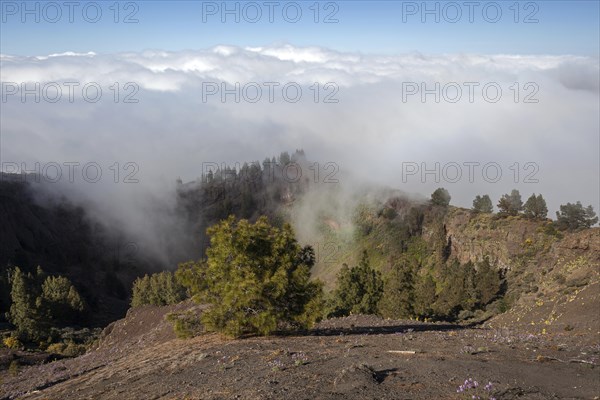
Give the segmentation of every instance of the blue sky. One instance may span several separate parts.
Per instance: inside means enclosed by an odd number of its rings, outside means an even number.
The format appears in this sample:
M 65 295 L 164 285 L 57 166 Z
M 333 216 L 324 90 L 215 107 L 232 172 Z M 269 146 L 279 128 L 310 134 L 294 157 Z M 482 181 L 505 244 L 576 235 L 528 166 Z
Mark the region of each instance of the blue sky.
M 269 22 L 269 10 L 264 1 L 257 1 L 263 16 L 255 23 L 245 21 L 255 17 L 256 8 L 245 6 L 245 2 L 238 2 L 240 23 L 236 23 L 233 14 L 226 15 L 227 22 L 221 22 L 222 2 L 184 1 L 156 1 L 118 2 L 119 16 L 115 16 L 114 1 L 99 2 L 102 15 L 95 24 L 84 20 L 83 6 L 88 6 L 86 17 L 93 21 L 96 14 L 92 2 L 78 2 L 73 11 L 73 23 L 69 22 L 69 10 L 62 0 L 54 3 L 60 5 L 61 17 L 56 17 L 56 9 L 44 2 L 26 2 L 26 8 L 35 12 L 27 15 L 22 1 L 2 1 L 0 50 L 3 54 L 22 55 L 40 55 L 70 51 L 108 53 L 157 49 L 174 51 L 205 48 L 220 44 L 243 46 L 262 46 L 271 44 L 288 43 L 298 46 L 320 46 L 343 51 L 392 54 L 416 51 L 428 54 L 451 53 L 520 54 L 572 54 L 599 57 L 599 1 L 520 1 L 476 2 L 471 23 L 467 2 L 427 2 L 426 8 L 433 10 L 437 4 L 439 21 L 435 22 L 436 14 L 425 14 L 426 22 L 422 22 L 423 2 L 383 1 L 357 1 L 319 2 L 318 24 L 314 22 L 315 14 L 315 1 L 299 1 L 303 16 L 294 24 L 284 18 L 283 7 L 287 6 L 287 19 L 294 20 L 295 6 L 283 0 L 274 7 L 273 22 Z M 139 22 L 131 23 L 122 22 L 128 14 Z M 323 23 L 327 15 L 339 22 Z M 496 4 L 500 6 L 502 16 L 496 17 Z M 228 2 L 226 7 L 235 8 L 237 2 Z M 527 18 L 539 22 L 524 23 Z M 458 9 L 462 15 L 457 17 Z

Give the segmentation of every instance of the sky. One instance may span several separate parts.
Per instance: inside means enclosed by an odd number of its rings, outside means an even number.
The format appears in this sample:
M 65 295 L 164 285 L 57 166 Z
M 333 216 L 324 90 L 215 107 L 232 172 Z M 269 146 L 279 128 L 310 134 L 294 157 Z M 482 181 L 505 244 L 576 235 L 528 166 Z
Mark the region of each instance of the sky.
M 399 2 L 390 1 L 292 2 L 206 2 L 193 1 L 93 2 L 1 2 L 0 31 L 0 159 L 3 171 L 29 170 L 59 177 L 56 191 L 78 197 L 103 218 L 133 227 L 138 235 L 170 231 L 168 212 L 158 219 L 156 202 L 172 208 L 175 178 L 191 181 L 201 175 L 207 165 L 252 161 L 301 148 L 317 163 L 321 181 L 331 172 L 349 187 L 358 179 L 426 196 L 439 187 L 447 187 L 455 205 L 470 207 L 476 194 L 489 194 L 494 203 L 513 188 L 520 190 L 524 201 L 533 193 L 543 193 L 552 217 L 562 203 L 581 201 L 600 209 L 600 128 L 599 1 Z
M 363 1 L 233 2 L 188 1 L 88 2 L 66 2 L 6 1 L 2 2 L 1 53 L 30 56 L 71 51 L 105 53 L 159 49 L 172 51 L 202 49 L 219 44 L 242 46 L 262 46 L 288 42 L 297 46 L 320 46 L 343 51 L 392 54 L 417 51 L 424 53 L 541 54 L 572 54 L 599 57 L 599 2 L 594 0 L 584 1 L 454 1 Z

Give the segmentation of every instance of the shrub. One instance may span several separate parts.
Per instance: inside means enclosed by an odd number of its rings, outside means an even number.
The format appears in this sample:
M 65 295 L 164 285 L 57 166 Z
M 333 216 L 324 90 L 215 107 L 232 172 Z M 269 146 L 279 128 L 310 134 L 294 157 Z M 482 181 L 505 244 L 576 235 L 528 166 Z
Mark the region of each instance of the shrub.
M 49 345 L 46 349 L 46 352 L 55 354 L 59 354 L 68 357 L 76 357 L 82 355 L 86 352 L 88 347 L 85 345 L 76 343 L 72 341 L 68 341 L 67 343 L 62 342 Z
M 194 337 L 202 333 L 204 329 L 201 323 L 200 318 L 194 313 L 190 311 L 183 313 L 171 313 L 167 314 L 166 319 L 173 324 L 174 331 L 177 338 L 186 339 Z
M 544 227 L 540 230 L 547 235 L 553 236 L 559 239 L 562 239 L 563 235 L 557 228 L 555 223 L 549 221 L 543 226 Z
M 498 300 L 490 305 L 492 307 L 488 307 L 488 309 L 490 308 L 494 309 L 498 313 L 503 313 L 507 312 L 510 308 L 510 304 L 508 300 L 503 297 Z
M 3 340 L 4 347 L 5 346 L 10 349 L 18 349 L 22 348 L 22 344 L 17 338 L 13 336 L 9 336 Z
M 387 207 L 383 209 L 382 214 L 383 217 L 389 220 L 393 220 L 398 215 L 395 209 L 390 207 Z
M 558 283 L 562 285 L 566 283 L 566 277 L 562 274 L 559 273 L 554 276 L 554 280 Z
M 62 354 L 63 350 L 66 348 L 66 344 L 61 342 L 62 343 L 55 343 L 51 344 L 46 348 L 46 352 L 48 353 L 55 354 Z

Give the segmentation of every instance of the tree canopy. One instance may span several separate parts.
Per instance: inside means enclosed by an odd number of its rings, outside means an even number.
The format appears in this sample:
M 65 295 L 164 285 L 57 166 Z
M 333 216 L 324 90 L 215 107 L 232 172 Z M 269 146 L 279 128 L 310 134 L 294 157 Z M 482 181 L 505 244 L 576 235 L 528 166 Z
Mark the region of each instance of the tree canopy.
M 474 212 L 485 213 L 491 213 L 493 210 L 493 205 L 489 195 L 486 194 L 482 196 L 478 195 L 477 195 L 473 201 L 473 204 L 472 209 Z
M 302 247 L 297 243 L 291 226 L 285 223 L 281 229 L 270 225 L 266 217 L 261 217 L 253 224 L 244 218 L 238 221 L 232 216 L 208 229 L 210 244 L 205 261 L 183 264 L 178 273 L 197 301 L 210 304 L 210 308 L 202 314 L 202 321 L 208 330 L 220 331 L 235 337 L 249 333 L 268 334 L 274 331 L 282 324 L 308 326 L 320 317 L 318 302 L 322 300 L 322 283 L 310 281 L 310 270 L 315 261 L 313 249 L 309 246 Z
M 499 201 L 499 203 L 497 204 L 500 214 L 510 215 L 513 216 L 517 215 L 523 210 L 523 204 L 519 190 L 513 189 L 510 194 L 504 194 Z
M 450 202 L 451 198 L 451 197 L 448 191 L 444 188 L 438 188 L 432 193 L 431 198 L 431 202 L 433 205 L 444 206 L 448 206 Z
M 524 206 L 524 215 L 529 218 L 534 219 L 542 219 L 546 218 L 548 211 L 546 203 L 541 194 L 536 196 L 535 193 L 529 197 Z
M 361 260 L 357 266 L 349 268 L 345 263 L 337 276 L 337 286 L 333 294 L 331 309 L 330 314 L 334 316 L 343 316 L 351 314 L 375 314 L 378 310 L 378 304 L 383 294 L 383 281 L 380 272 L 370 267 L 367 252 L 364 251 Z
M 572 231 L 589 228 L 598 222 L 598 218 L 591 205 L 584 208 L 579 200 L 576 204 L 569 203 L 560 206 L 560 211 L 556 212 L 557 219 L 556 223 L 559 229 Z

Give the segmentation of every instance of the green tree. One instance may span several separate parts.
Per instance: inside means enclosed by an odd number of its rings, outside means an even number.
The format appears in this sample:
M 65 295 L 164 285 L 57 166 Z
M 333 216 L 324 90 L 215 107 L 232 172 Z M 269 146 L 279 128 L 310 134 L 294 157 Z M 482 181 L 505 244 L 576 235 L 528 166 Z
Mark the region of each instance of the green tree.
M 524 208 L 524 215 L 529 218 L 534 219 L 545 219 L 547 215 L 548 211 L 546 203 L 541 194 L 538 195 L 532 194 L 525 203 Z
M 297 243 L 290 224 L 285 224 L 281 229 L 271 226 L 266 217 L 261 217 L 253 224 L 244 219 L 237 221 L 231 216 L 207 230 L 211 244 L 207 251 L 207 260 L 195 266 L 186 265 L 180 274 L 184 278 L 183 282 L 188 288 L 197 301 L 210 304 L 210 308 L 202 314 L 202 321 L 208 330 L 220 331 L 235 337 L 248 333 L 270 334 L 281 324 L 309 325 L 319 318 L 320 308 L 317 304 L 323 286 L 318 282 L 310 282 L 310 270 L 314 262 L 314 254 L 309 246 L 303 248 Z
M 499 272 L 496 268 L 491 265 L 488 257 L 485 257 L 482 262 L 477 264 L 477 273 L 475 277 L 475 285 L 477 292 L 477 301 L 480 306 L 485 306 L 495 299 L 499 292 L 501 287 L 501 280 Z
M 22 341 L 39 341 L 47 335 L 48 329 L 48 325 L 39 309 L 39 288 L 36 284 L 35 279 L 31 273 L 26 274 L 18 267 L 15 268 L 11 275 L 11 305 L 9 315 L 9 321 L 15 326 L 17 335 Z
M 449 193 L 445 188 L 438 188 L 432 193 L 431 198 L 431 202 L 433 205 L 444 206 L 444 207 L 449 205 L 451 198 L 450 194 Z
M 11 299 L 10 293 L 11 291 L 10 276 L 9 271 L 11 270 L 7 268 L 3 271 L 0 272 L 0 322 L 4 320 L 5 316 L 9 313 L 10 309 Z
M 147 274 L 142 277 L 139 277 L 134 281 L 132 289 L 132 293 L 131 306 L 135 307 L 143 305 L 151 304 L 151 293 L 150 278 Z
M 183 287 L 187 288 L 187 294 L 192 297 L 192 299 L 198 302 L 201 302 L 202 293 L 208 289 L 207 284 L 207 280 L 205 275 L 208 267 L 207 266 L 206 260 L 201 260 L 196 262 L 192 261 L 179 264 L 175 273 L 176 279 Z
M 415 288 L 414 307 L 414 311 L 416 315 L 424 318 L 429 317 L 433 317 L 435 314 L 434 309 L 434 305 L 437 299 L 436 290 L 436 283 L 430 273 L 427 273 L 418 279 Z
M 522 211 L 523 207 L 521 196 L 518 190 L 513 189 L 510 194 L 506 194 L 501 197 L 497 206 L 501 214 L 514 216 L 519 214 L 520 211 Z
M 334 316 L 342 316 L 351 314 L 376 314 L 378 310 L 378 304 L 383 294 L 383 283 L 380 272 L 375 270 L 370 267 L 367 252 L 364 251 L 359 265 L 351 268 L 344 264 L 337 278 L 337 286 L 333 293 L 333 296 L 330 314 Z
M 383 295 L 379 304 L 379 311 L 382 316 L 386 318 L 403 319 L 412 318 L 414 315 L 415 291 L 414 282 L 414 272 L 408 262 L 404 262 L 393 265 L 391 270 L 387 275 L 384 281 L 384 286 Z
M 473 201 L 473 205 L 472 209 L 474 212 L 483 213 L 491 213 L 493 210 L 493 205 L 489 195 L 486 194 L 482 196 L 478 195 L 477 195 Z
M 79 318 L 86 309 L 86 304 L 68 278 L 61 276 L 48 276 L 44 281 L 42 285 L 41 302 L 42 309 L 46 316 L 53 326 L 63 325 L 67 325 L 78 322 Z
M 174 273 L 167 271 L 145 276 L 137 279 L 134 283 L 131 303 L 132 307 L 144 305 L 154 305 L 161 306 L 179 303 L 186 298 L 186 289 L 176 278 Z
M 456 259 L 444 266 L 440 275 L 440 283 L 438 291 L 438 296 L 434 305 L 434 310 L 436 314 L 445 319 L 455 319 L 461 310 L 472 310 L 476 307 L 477 301 L 477 295 L 475 278 L 476 274 L 475 268 L 471 262 L 461 265 Z
M 560 211 L 556 213 L 557 219 L 556 224 L 558 229 L 574 231 L 589 228 L 598 222 L 598 218 L 591 205 L 585 208 L 582 205 L 579 201 L 575 204 L 569 203 L 560 206 Z

